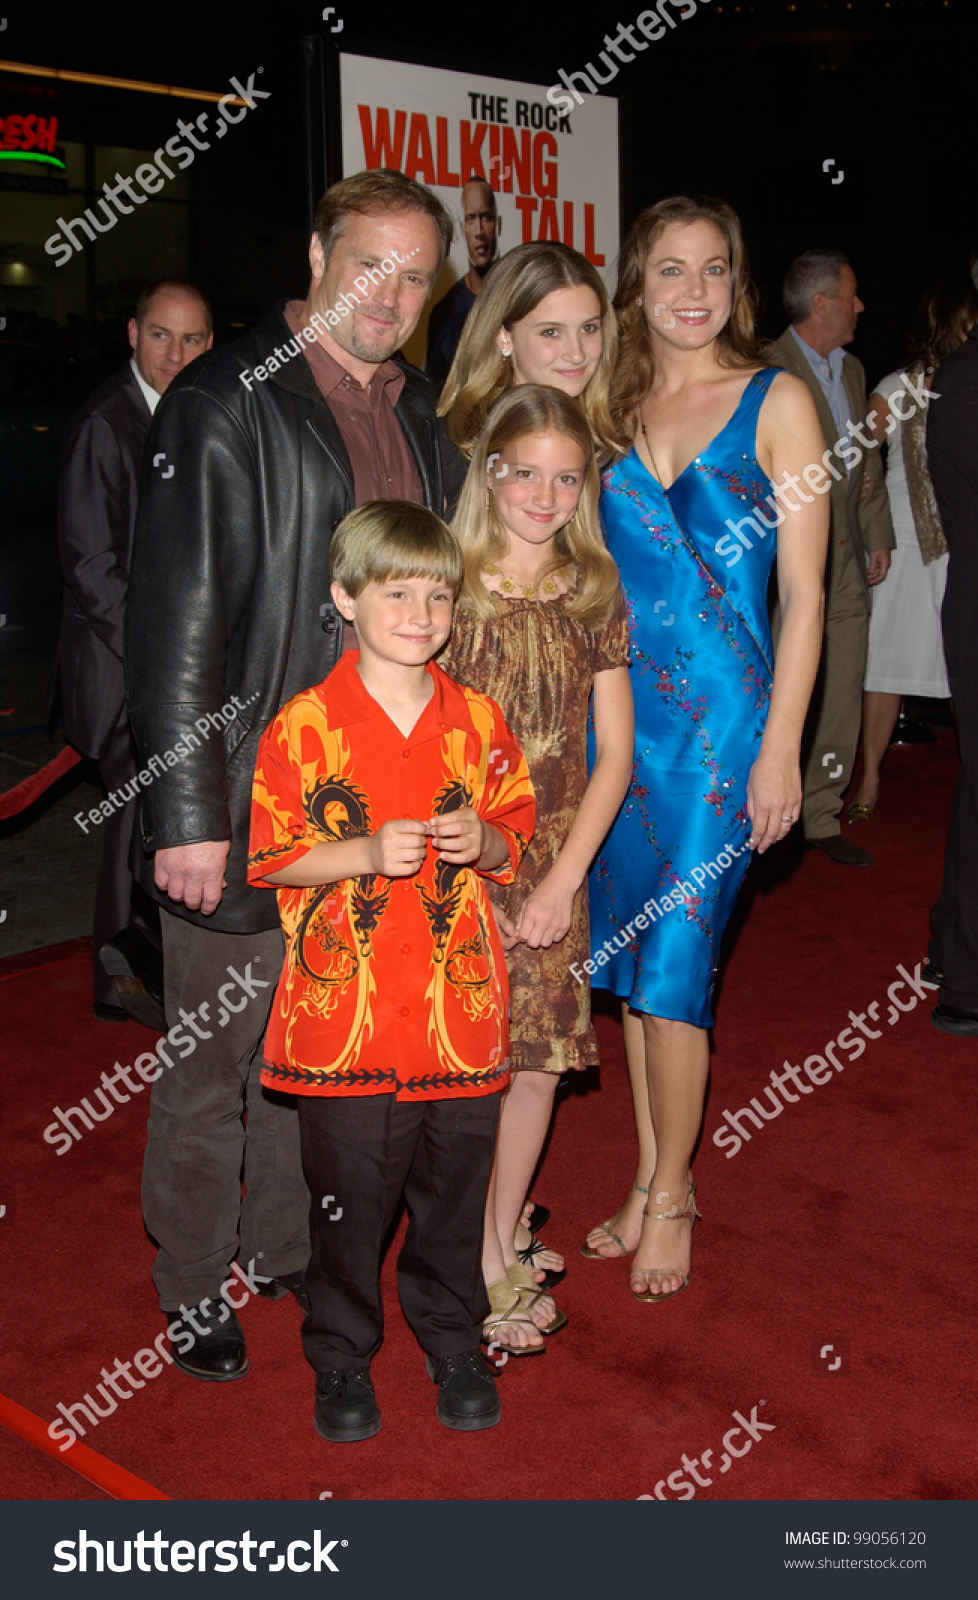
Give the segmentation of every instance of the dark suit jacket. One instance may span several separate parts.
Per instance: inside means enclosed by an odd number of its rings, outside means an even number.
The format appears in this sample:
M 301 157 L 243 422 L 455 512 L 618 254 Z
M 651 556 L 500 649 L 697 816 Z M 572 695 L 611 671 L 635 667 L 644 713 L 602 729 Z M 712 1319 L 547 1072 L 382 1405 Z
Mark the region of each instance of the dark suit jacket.
M 833 577 L 840 569 L 839 552 L 847 541 L 856 556 L 857 570 L 869 604 L 869 590 L 866 580 L 866 552 L 896 547 L 879 448 L 865 449 L 856 440 L 855 448 L 862 450 L 862 460 L 840 481 L 833 476 L 830 494 L 831 523 L 826 575 L 826 594 L 830 596 Z M 789 328 L 765 351 L 772 363 L 803 379 L 813 395 L 827 448 L 832 449 L 838 439 L 838 427 L 820 383 Z M 864 368 L 858 359 L 846 352 L 843 365 L 843 379 L 854 424 L 865 420 L 868 408 Z M 865 498 L 861 498 L 864 471 L 869 473 L 870 488 Z M 832 456 L 837 470 L 844 470 L 845 456 Z
M 124 715 L 123 625 L 142 456 L 150 421 L 149 410 L 129 363 L 97 388 L 72 419 L 63 444 L 59 485 L 59 548 L 65 591 L 58 655 L 66 739 L 83 754 L 96 759 L 104 755 L 113 732 Z
M 949 675 L 956 680 L 978 677 L 975 618 L 978 601 L 978 325 L 963 344 L 938 369 L 933 381 L 933 402 L 928 410 L 927 442 L 929 466 L 949 550 L 947 581 L 942 613 L 945 650 Z

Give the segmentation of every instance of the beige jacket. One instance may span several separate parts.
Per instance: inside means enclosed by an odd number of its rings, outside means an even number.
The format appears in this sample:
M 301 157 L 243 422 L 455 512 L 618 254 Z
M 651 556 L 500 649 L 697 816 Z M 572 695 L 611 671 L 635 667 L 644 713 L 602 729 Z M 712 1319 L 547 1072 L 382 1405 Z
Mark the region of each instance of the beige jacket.
M 846 447 L 860 451 L 862 460 L 854 462 L 847 478 L 832 481 L 830 537 L 826 571 L 827 597 L 842 566 L 840 559 L 844 545 L 849 544 L 856 558 L 857 571 L 868 601 L 870 592 L 866 580 L 866 553 L 896 546 L 879 448 L 864 449 L 855 438 Z M 820 383 L 789 328 L 765 350 L 767 357 L 774 364 L 803 379 L 813 395 L 827 448 L 832 451 L 837 470 L 844 466 L 847 456 L 833 451 L 838 437 L 837 425 Z M 846 352 L 843 365 L 843 379 L 854 424 L 866 421 L 868 406 L 864 368 L 858 359 Z M 869 474 L 869 490 L 862 498 L 864 472 Z

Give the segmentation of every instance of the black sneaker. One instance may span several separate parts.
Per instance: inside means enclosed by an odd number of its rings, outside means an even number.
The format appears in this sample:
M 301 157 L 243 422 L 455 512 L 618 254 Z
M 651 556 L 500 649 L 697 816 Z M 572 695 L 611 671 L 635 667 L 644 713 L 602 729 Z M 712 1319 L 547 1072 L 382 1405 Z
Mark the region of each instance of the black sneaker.
M 978 1012 L 966 1010 L 942 1004 L 935 1007 L 931 1014 L 931 1022 L 939 1031 L 962 1037 L 978 1038 Z
M 425 1357 L 427 1373 L 438 1386 L 439 1392 L 436 1409 L 438 1418 L 446 1427 L 459 1431 L 477 1431 L 495 1426 L 501 1420 L 501 1405 L 492 1370 L 477 1348 L 444 1358 Z
M 317 1374 L 314 1418 L 316 1430 L 320 1436 L 333 1442 L 356 1441 L 369 1438 L 380 1432 L 381 1420 L 371 1379 L 369 1365 L 360 1367 L 333 1370 Z

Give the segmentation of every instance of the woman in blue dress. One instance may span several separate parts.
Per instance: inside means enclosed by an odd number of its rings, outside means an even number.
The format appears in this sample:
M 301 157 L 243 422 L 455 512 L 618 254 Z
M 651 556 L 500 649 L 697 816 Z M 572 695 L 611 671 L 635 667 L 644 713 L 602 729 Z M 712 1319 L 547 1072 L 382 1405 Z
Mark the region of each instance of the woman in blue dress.
M 631 1290 L 638 1300 L 657 1304 L 687 1285 L 696 1201 L 689 1160 L 702 1122 L 718 946 L 750 858 L 784 837 L 799 814 L 802 795 L 798 748 L 820 653 L 830 477 L 820 462 L 824 444 L 812 398 L 801 380 L 764 364 L 754 342 L 752 296 L 738 218 L 724 202 L 678 197 L 642 212 L 622 248 L 615 301 L 621 346 L 612 395 L 615 420 L 632 448 L 603 475 L 602 516 L 610 550 L 618 563 L 630 613 L 636 740 L 632 786 L 591 874 L 592 981 L 623 998 L 624 1034 L 639 1142 L 636 1182 L 616 1214 L 589 1234 L 583 1254 L 601 1260 L 632 1254 Z M 768 619 L 768 583 L 775 553 L 782 622 L 775 665 Z

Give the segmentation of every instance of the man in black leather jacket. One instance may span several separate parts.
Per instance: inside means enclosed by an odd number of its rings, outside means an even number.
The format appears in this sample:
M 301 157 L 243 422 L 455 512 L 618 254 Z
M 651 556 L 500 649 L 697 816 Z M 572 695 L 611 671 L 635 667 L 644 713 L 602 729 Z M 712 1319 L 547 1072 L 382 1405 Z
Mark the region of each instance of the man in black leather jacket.
M 252 778 L 259 735 L 285 702 L 327 675 L 343 650 L 342 623 L 330 600 L 330 534 L 352 506 L 370 498 L 413 498 L 442 513 L 444 500 L 438 429 L 427 379 L 394 356 L 414 327 L 451 241 L 452 222 L 432 192 L 396 173 L 380 171 L 344 179 L 321 199 L 310 247 L 311 282 L 306 302 L 287 302 L 246 335 L 194 361 L 168 388 L 147 441 L 126 621 L 126 672 L 130 718 L 141 761 L 161 772 L 143 791 L 132 865 L 137 878 L 162 906 L 168 1037 L 160 1045 L 143 1176 L 143 1217 L 159 1248 L 153 1275 L 164 1312 L 183 1315 L 174 1361 L 193 1376 L 220 1381 L 244 1375 L 248 1358 L 228 1285 L 243 1279 L 271 1299 L 292 1291 L 302 1303 L 308 1248 L 308 1194 L 302 1175 L 294 1103 L 260 1088 L 261 1043 L 283 955 L 275 895 L 245 883 Z

